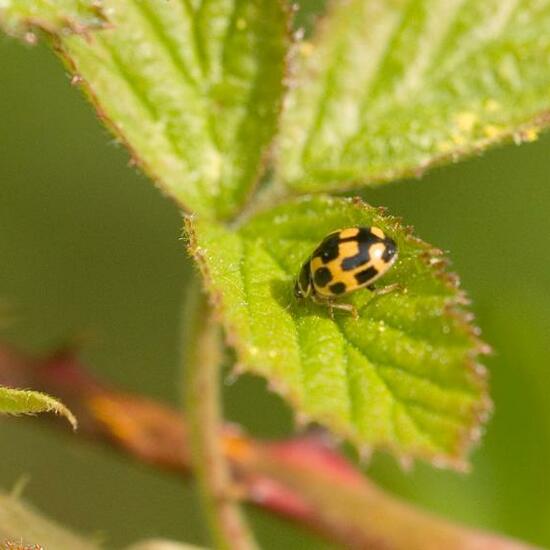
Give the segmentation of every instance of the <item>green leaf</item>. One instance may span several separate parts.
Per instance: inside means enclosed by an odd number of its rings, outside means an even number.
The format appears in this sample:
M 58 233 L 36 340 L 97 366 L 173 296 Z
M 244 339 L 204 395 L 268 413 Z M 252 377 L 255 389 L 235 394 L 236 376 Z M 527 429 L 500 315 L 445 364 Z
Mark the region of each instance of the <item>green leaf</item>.
M 536 140 L 539 131 L 550 124 L 550 0 L 352 0 L 333 3 L 329 14 L 318 28 L 314 40 L 301 44 L 294 71 L 294 81 L 281 127 L 278 175 L 280 185 L 287 185 L 294 193 L 340 190 L 418 175 L 431 166 L 478 152 L 493 144 L 512 138 L 517 142 Z
M 85 538 L 72 532 L 41 514 L 25 503 L 20 501 L 17 496 L 0 491 L 0 548 L 7 550 L 26 547 L 30 550 L 38 547 L 46 549 L 59 550 L 100 550 L 100 546 Z M 14 546 L 7 546 L 7 542 L 12 542 Z M 21 546 L 15 546 L 17 542 Z
M 205 276 L 207 287 L 225 325 L 228 340 L 237 350 L 241 368 L 269 378 L 272 387 L 290 401 L 301 417 L 324 424 L 334 432 L 351 440 L 361 449 L 386 448 L 401 457 L 422 457 L 442 466 L 465 467 L 465 455 L 471 443 L 479 437 L 480 427 L 490 405 L 486 392 L 485 370 L 477 363 L 478 355 L 487 349 L 477 337 L 455 276 L 445 272 L 446 263 L 440 252 L 417 239 L 395 219 L 357 200 L 335 199 L 321 196 L 288 203 L 256 216 L 235 232 L 201 219 L 190 217 L 186 220 L 190 250 Z M 358 321 L 346 313 L 337 311 L 332 321 L 325 305 L 297 301 L 293 294 L 293 283 L 303 262 L 328 232 L 355 225 L 380 227 L 397 241 L 400 258 L 379 284 L 400 283 L 402 290 L 376 297 L 367 288 L 352 294 L 348 299 L 360 310 Z
M 24 414 L 32 414 L 44 412 L 53 412 L 61 415 L 67 419 L 75 430 L 77 426 L 77 420 L 69 409 L 65 407 L 62 403 L 46 394 L 39 392 L 27 390 L 20 390 L 4 387 L 0 387 L 0 413 L 17 415 Z
M 33 28 L 40 28 L 51 33 L 83 33 L 91 29 L 103 27 L 105 20 L 98 2 L 82 0 L 0 0 L 0 26 L 9 34 L 22 36 Z
M 104 0 L 103 8 L 109 19 L 109 28 L 85 36 L 60 34 L 55 40 L 56 49 L 98 110 L 99 116 L 130 149 L 135 161 L 169 195 L 188 210 L 228 218 L 242 207 L 262 171 L 267 146 L 271 142 L 279 115 L 288 43 L 287 14 L 282 2 L 270 0 L 214 0 L 207 2 L 152 0 Z

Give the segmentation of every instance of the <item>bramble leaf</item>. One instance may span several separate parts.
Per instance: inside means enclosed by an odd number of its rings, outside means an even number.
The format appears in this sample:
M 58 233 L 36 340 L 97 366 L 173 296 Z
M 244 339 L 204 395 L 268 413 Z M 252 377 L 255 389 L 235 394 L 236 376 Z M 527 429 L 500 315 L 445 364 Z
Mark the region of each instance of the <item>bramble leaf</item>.
M 35 391 L 14 389 L 6 387 L 0 387 L 0 414 L 10 414 L 14 415 L 27 414 L 33 414 L 45 412 L 53 412 L 66 418 L 75 430 L 77 426 L 77 421 L 72 412 L 59 401 L 52 397 L 43 393 Z
M 516 142 L 536 140 L 539 131 L 550 123 L 550 1 L 512 0 L 392 0 L 352 0 L 347 2 L 334 2 L 311 42 L 302 42 L 294 71 L 294 80 L 281 126 L 278 174 L 278 184 L 299 193 L 349 189 L 421 174 L 428 167 L 479 152 L 491 145 L 513 138 Z
M 186 222 L 191 251 L 205 276 L 206 285 L 225 325 L 228 340 L 236 348 L 242 369 L 261 374 L 289 401 L 302 417 L 324 424 L 335 433 L 344 436 L 361 448 L 386 448 L 403 457 L 422 457 L 440 465 L 464 468 L 466 451 L 479 436 L 481 424 L 489 408 L 484 370 L 477 362 L 478 355 L 486 349 L 477 336 L 456 279 L 445 271 L 446 263 L 440 252 L 415 238 L 395 219 L 357 200 L 335 199 L 321 196 L 288 203 L 256 216 L 235 232 L 201 219 L 189 217 Z M 301 265 L 326 234 L 333 230 L 356 225 L 380 227 L 398 243 L 399 259 L 379 284 L 399 283 L 401 290 L 376 296 L 365 288 L 346 297 L 360 310 L 358 321 L 346 313 L 337 311 L 332 321 L 325 305 L 297 301 L 293 294 L 293 283 Z
M 168 194 L 186 209 L 210 216 L 229 217 L 241 208 L 262 171 L 264 155 L 275 131 L 283 92 L 285 61 L 289 38 L 286 8 L 282 2 L 270 0 L 215 0 L 198 4 L 187 0 L 172 2 L 153 0 L 105 0 L 102 4 L 109 27 L 84 36 L 59 34 L 54 37 L 56 49 L 98 110 L 99 116 L 130 149 L 135 161 Z M 47 3 L 60 11 L 68 0 L 51 1 Z M 9 0 L 14 6 L 27 5 L 27 0 Z

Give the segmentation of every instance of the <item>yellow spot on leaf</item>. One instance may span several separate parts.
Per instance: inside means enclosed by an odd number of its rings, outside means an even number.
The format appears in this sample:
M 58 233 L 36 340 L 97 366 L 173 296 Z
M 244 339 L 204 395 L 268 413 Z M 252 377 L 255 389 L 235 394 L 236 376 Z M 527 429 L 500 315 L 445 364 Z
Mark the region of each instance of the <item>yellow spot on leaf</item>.
M 454 147 L 452 142 L 448 141 L 443 141 L 445 142 L 439 142 L 437 146 L 438 150 L 444 153 L 451 151 Z
M 464 135 L 460 134 L 453 134 L 451 137 L 454 145 L 460 146 L 465 145 L 467 141 Z
M 239 18 L 236 23 L 236 28 L 239 30 L 243 30 L 247 28 L 247 23 L 245 19 L 241 18 Z
M 485 110 L 489 112 L 493 112 L 498 111 L 501 107 L 500 103 L 497 101 L 493 99 L 488 99 L 487 101 L 486 99 L 484 106 Z
M 486 137 L 490 138 L 488 139 L 493 139 L 497 137 L 503 133 L 503 129 L 501 126 L 488 124 L 490 125 L 488 125 L 484 126 L 483 131 Z
M 522 137 L 524 141 L 529 142 L 533 142 L 537 140 L 539 135 L 539 129 L 534 127 L 530 128 L 528 128 L 523 131 L 522 132 Z
M 460 131 L 470 133 L 473 129 L 478 120 L 478 117 L 476 113 L 468 111 L 464 111 L 455 115 L 455 123 Z

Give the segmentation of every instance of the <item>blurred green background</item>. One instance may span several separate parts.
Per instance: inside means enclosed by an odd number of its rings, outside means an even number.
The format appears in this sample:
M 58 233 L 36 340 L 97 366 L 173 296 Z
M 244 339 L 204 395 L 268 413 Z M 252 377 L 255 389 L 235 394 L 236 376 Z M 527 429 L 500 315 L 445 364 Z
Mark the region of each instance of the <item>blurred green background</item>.
M 178 404 L 179 311 L 190 265 L 182 247 L 180 213 L 146 179 L 127 166 L 128 156 L 99 124 L 55 57 L 43 46 L 31 48 L 0 37 L 0 302 L 8 305 L 16 320 L 0 333 L 0 337 L 38 354 L 84 333 L 83 357 L 95 373 L 126 389 Z M 466 162 L 437 170 L 420 181 L 407 181 L 364 193 L 370 203 L 386 206 L 415 226 L 419 236 L 449 251 L 455 268 L 473 299 L 478 321 L 496 353 L 488 360 L 496 409 L 481 447 L 473 455 L 474 472 L 462 476 L 417 465 L 411 473 L 403 473 L 390 457 L 377 455 L 369 468 L 371 475 L 389 490 L 449 518 L 512 535 L 543 546 L 550 546 L 550 403 L 546 389 L 550 384 L 550 245 L 550 135 L 530 145 L 506 147 Z M 164 536 L 196 543 L 207 542 L 192 484 L 139 466 L 106 449 L 76 442 L 73 437 L 44 429 L 41 423 L 10 419 L 0 423 L 1 460 L 0 485 L 9 489 L 24 475 L 31 477 L 25 496 L 52 517 L 84 532 L 99 534 L 111 548 L 145 537 Z M 292 432 L 292 417 L 286 406 L 257 380 L 247 377 L 225 387 L 228 416 L 256 435 L 279 436 Z M 328 548 L 316 538 L 256 511 L 251 513 L 264 549 Z

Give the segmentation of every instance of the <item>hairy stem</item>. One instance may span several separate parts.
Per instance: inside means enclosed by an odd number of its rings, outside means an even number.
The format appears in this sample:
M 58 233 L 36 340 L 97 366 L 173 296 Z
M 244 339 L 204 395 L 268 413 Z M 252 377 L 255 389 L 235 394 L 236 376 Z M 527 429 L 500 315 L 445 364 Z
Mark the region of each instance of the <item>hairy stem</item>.
M 209 522 L 216 546 L 222 550 L 251 550 L 257 548 L 253 535 L 236 500 L 230 469 L 224 454 L 220 435 L 222 431 L 222 421 L 220 387 L 220 371 L 222 360 L 220 332 L 206 298 L 195 279 L 191 285 L 187 300 L 187 309 L 185 317 L 184 360 L 185 383 L 184 392 L 189 429 L 192 457 L 203 505 Z

